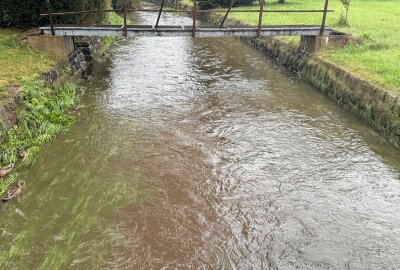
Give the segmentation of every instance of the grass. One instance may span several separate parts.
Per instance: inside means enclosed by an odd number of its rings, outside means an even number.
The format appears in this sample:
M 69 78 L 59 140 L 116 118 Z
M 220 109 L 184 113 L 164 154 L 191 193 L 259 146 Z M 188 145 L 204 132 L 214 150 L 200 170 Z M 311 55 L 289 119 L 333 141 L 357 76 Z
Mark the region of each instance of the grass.
M 16 152 L 16 148 L 21 148 L 26 150 L 26 154 L 21 165 L 29 165 L 34 162 L 41 145 L 50 141 L 59 133 L 67 129 L 74 121 L 75 117 L 68 114 L 68 109 L 77 102 L 76 85 L 70 82 L 65 82 L 54 88 L 50 88 L 44 87 L 43 81 L 34 81 L 28 78 L 22 78 L 23 86 L 19 93 L 19 96 L 22 104 L 17 112 L 18 122 L 13 128 L 6 130 L 3 125 L 0 131 L 0 136 L 5 138 L 5 143 L 0 145 L 0 164 L 4 165 L 17 161 Z M 0 181 L 0 194 L 2 194 L 11 183 L 15 182 L 16 174 L 13 174 L 4 180 Z
M 50 69 L 55 63 L 55 58 L 51 55 L 38 50 L 19 40 L 20 31 L 0 28 L 0 92 L 4 93 L 6 86 L 19 85 L 20 83 L 20 78 L 25 77 L 23 76 L 37 77 L 42 73 Z
M 327 26 L 331 27 L 337 30 L 350 33 L 355 37 L 363 40 L 363 45 L 353 45 L 340 49 L 326 50 L 319 53 L 320 57 L 331 62 L 339 65 L 361 77 L 381 86 L 398 94 L 400 94 L 400 8 L 399 0 L 388 0 L 384 1 L 376 0 L 352 0 L 350 4 L 350 8 L 348 20 L 350 27 L 335 27 L 341 16 L 344 11 L 340 0 L 331 0 L 328 7 L 335 10 L 335 13 L 329 13 L 327 19 Z M 314 24 L 319 25 L 321 22 L 322 14 L 318 13 L 265 13 L 263 23 L 268 25 L 281 24 Z M 264 9 L 323 9 L 324 0 L 288 0 L 284 5 L 273 2 L 267 3 Z M 231 13 L 228 17 L 239 20 L 245 24 L 256 25 L 258 22 L 258 14 L 254 13 Z M 249 7 L 238 7 L 233 9 L 258 9 L 257 5 Z M 296 38 L 295 43 L 300 41 Z
M 68 109 L 77 102 L 77 97 L 75 91 L 76 85 L 73 83 L 61 78 L 62 84 L 54 88 L 45 87 L 42 81 L 34 80 L 42 73 L 51 69 L 56 64 L 56 59 L 51 55 L 36 49 L 26 44 L 19 40 L 20 31 L 7 29 L 0 29 L 0 95 L 4 95 L 7 86 L 21 86 L 18 95 L 22 103 L 17 112 L 18 124 L 8 131 L 0 121 L 0 137 L 5 137 L 5 143 L 0 145 L 0 165 L 8 164 L 17 160 L 16 153 L 16 148 L 21 148 L 26 150 L 26 155 L 20 165 L 29 165 L 33 163 L 42 145 L 50 141 L 59 133 L 65 130 L 73 123 L 75 118 L 68 113 Z M 21 176 L 19 173 L 13 173 L 0 181 L 0 195 Z M 121 25 L 123 21 L 121 17 L 114 13 L 109 13 L 103 23 L 107 24 Z M 111 37 L 107 37 L 103 39 L 101 50 L 106 50 L 115 39 Z
M 113 12 L 111 13 L 107 13 L 104 22 L 104 24 L 117 25 L 123 25 L 123 18 L 117 14 Z M 107 36 L 102 38 L 101 49 L 100 47 L 99 53 L 102 54 L 107 50 L 116 39 L 115 37 Z
M 182 7 L 187 8 L 193 8 L 193 0 L 180 0 L 179 2 Z
M 104 23 L 106 24 L 117 25 L 123 25 L 123 18 L 117 14 L 113 12 L 111 13 L 107 13 L 106 16 Z

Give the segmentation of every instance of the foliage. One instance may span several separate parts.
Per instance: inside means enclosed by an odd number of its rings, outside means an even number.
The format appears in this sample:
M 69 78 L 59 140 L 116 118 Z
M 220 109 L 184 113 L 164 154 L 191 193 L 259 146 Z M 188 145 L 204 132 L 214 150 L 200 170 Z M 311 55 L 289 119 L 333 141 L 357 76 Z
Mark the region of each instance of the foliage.
M 211 9 L 219 7 L 226 7 L 230 6 L 231 2 L 231 0 L 199 0 L 198 3 L 200 9 Z M 249 6 L 253 4 L 254 2 L 254 0 L 236 0 L 234 6 Z
M 8 0 L 1 0 L 0 9 L 0 25 L 12 26 L 19 28 L 30 28 L 48 24 L 47 18 L 39 16 L 42 13 L 47 13 L 48 9 L 47 8 L 46 1 L 42 0 L 26 0 L 22 1 Z M 60 12 L 67 11 L 91 10 L 100 9 L 104 9 L 109 7 L 109 0 L 53 0 L 51 3 L 54 11 Z M 99 22 L 104 18 L 104 14 L 86 14 L 84 15 L 76 16 L 54 17 L 56 23 L 90 23 Z
M 113 12 L 112 13 L 108 13 L 105 19 L 104 23 L 110 25 L 122 25 L 123 23 L 123 18 L 117 14 Z M 101 55 L 105 53 L 116 39 L 117 39 L 117 37 L 107 36 L 106 37 L 102 37 L 101 46 L 99 52 Z
M 340 27 L 348 27 L 350 26 L 348 22 L 348 13 L 350 5 L 350 0 L 340 0 L 344 8 L 344 12 L 342 11 L 338 20 L 335 25 L 335 26 Z
M 43 81 L 33 81 L 27 78 L 19 94 L 19 98 L 21 105 L 17 115 L 18 124 L 7 131 L 3 128 L 0 132 L 0 136 L 5 137 L 5 142 L 0 147 L 0 164 L 6 164 L 15 162 L 17 158 L 15 152 L 18 147 L 28 150 L 23 162 L 29 164 L 33 162 L 36 154 L 42 144 L 48 142 L 58 133 L 64 130 L 74 122 L 74 117 L 66 113 L 68 109 L 76 102 L 77 98 L 75 88 L 75 84 L 67 82 L 54 89 L 45 87 Z
M 112 13 L 108 13 L 104 21 L 105 24 L 114 25 L 122 25 L 123 23 L 123 18 L 117 14 L 113 12 Z
M 346 17 L 344 13 L 342 12 L 340 15 L 340 16 L 338 20 L 334 25 L 336 27 L 350 27 L 350 26 Z
M 111 0 L 111 4 L 114 10 L 115 9 L 123 9 L 124 5 L 124 0 Z M 134 8 L 134 1 L 132 0 L 127 0 L 127 8 Z

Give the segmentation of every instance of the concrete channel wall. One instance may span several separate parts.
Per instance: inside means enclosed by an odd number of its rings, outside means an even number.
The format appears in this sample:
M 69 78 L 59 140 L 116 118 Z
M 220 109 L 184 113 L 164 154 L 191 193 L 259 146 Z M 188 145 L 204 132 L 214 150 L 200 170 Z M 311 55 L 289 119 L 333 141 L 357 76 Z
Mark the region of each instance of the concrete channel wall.
M 365 121 L 397 147 L 400 147 L 400 101 L 399 97 L 386 90 L 361 79 L 346 71 L 332 64 L 318 58 L 300 49 L 273 38 L 245 38 L 240 38 L 255 47 L 259 50 L 275 58 L 285 66 L 298 73 L 300 77 L 319 89 L 333 99 L 341 106 L 352 112 Z

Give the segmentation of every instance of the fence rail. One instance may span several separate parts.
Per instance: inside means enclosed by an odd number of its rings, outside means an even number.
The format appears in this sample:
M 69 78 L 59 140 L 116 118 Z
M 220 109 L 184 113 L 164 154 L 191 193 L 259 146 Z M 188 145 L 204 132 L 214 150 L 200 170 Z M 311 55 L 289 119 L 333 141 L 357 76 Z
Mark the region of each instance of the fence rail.
M 228 9 L 218 9 L 202 10 L 197 9 L 197 5 L 196 0 L 193 0 L 193 9 L 173 9 L 163 10 L 165 2 L 165 0 L 161 0 L 161 4 L 160 9 L 131 9 L 127 8 L 127 0 L 124 0 L 124 5 L 122 9 L 109 9 L 103 10 L 81 11 L 59 12 L 53 12 L 50 0 L 46 0 L 48 12 L 40 15 L 48 17 L 52 35 L 55 35 L 53 16 L 66 16 L 88 14 L 116 12 L 123 13 L 123 22 L 124 36 L 127 37 L 127 13 L 138 12 L 154 12 L 158 13 L 157 20 L 155 25 L 156 29 L 159 25 L 160 17 L 162 13 L 187 13 L 192 14 L 193 21 L 192 36 L 196 37 L 196 22 L 197 14 L 212 13 L 225 13 L 225 14 L 220 24 L 220 28 L 222 28 L 230 12 L 231 13 L 258 13 L 259 15 L 257 37 L 259 37 L 262 26 L 263 14 L 266 13 L 323 13 L 320 31 L 320 35 L 324 35 L 327 13 L 334 12 L 334 10 L 329 10 L 328 8 L 329 0 L 325 0 L 324 5 L 324 9 L 318 10 L 272 10 L 264 9 L 265 5 L 265 0 L 259 0 L 259 9 L 241 9 L 231 10 L 236 1 L 237 0 L 232 0 Z

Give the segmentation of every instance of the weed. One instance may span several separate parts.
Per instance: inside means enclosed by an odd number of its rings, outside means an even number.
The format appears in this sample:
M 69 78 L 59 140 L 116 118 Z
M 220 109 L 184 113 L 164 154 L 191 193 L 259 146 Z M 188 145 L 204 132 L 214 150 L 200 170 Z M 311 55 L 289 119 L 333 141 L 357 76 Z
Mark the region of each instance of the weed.
M 26 76 L 37 77 L 55 64 L 55 59 L 50 55 L 34 48 L 27 44 L 20 41 L 19 38 L 19 32 L 15 30 L 0 29 L 0 90 L 7 86 L 19 83 L 18 76 Z M 4 91 L 0 91 L 0 94 L 5 92 Z
M 55 135 L 67 129 L 74 121 L 74 117 L 67 114 L 67 110 L 76 103 L 77 99 L 76 90 L 76 85 L 70 82 L 66 82 L 53 89 L 44 87 L 44 82 L 38 80 L 32 81 L 25 78 L 19 96 L 22 103 L 20 108 L 17 114 L 18 118 L 18 123 L 6 132 L 4 128 L 0 129 L 0 136 L 5 137 L 5 142 L 0 147 L 0 164 L 6 164 L 17 161 L 15 152 L 17 148 L 22 148 L 27 150 L 26 155 L 21 165 L 31 165 L 35 160 L 40 149 L 40 146 L 52 140 Z M 7 185 L 0 185 L 0 192 L 3 192 Z
M 338 20 L 334 25 L 336 27 L 350 27 L 350 26 L 346 17 L 344 13 L 345 12 L 342 12 Z

